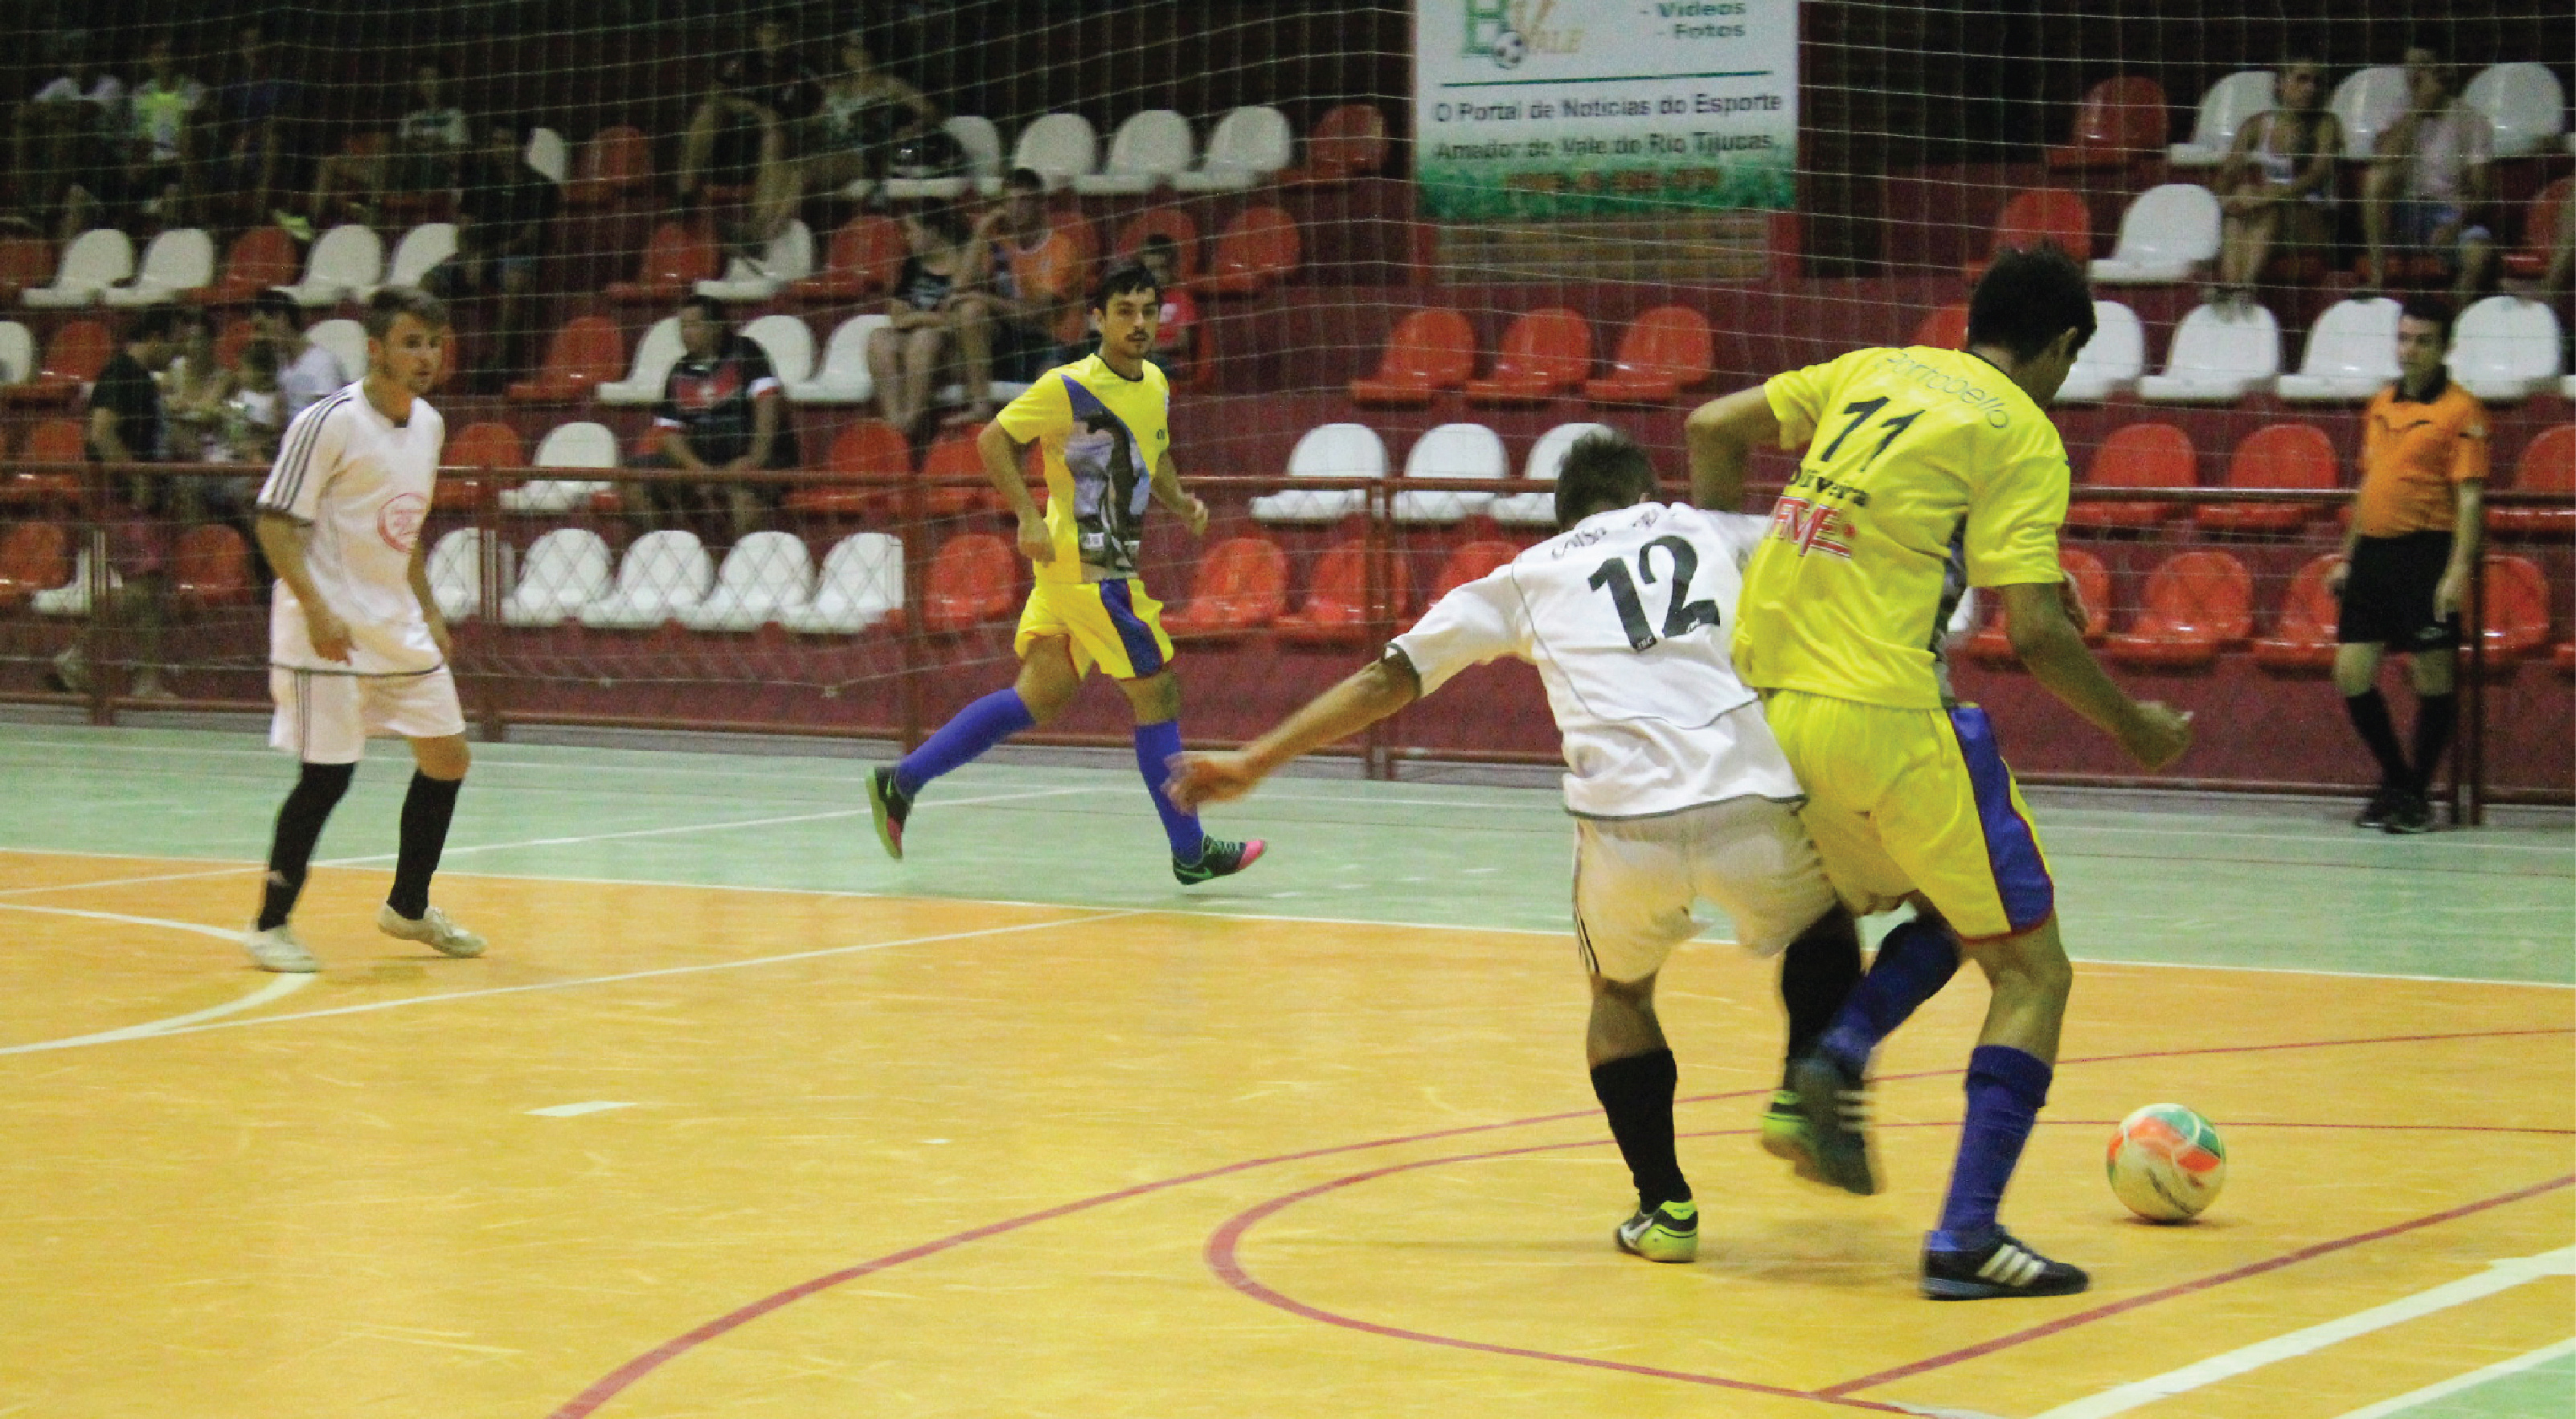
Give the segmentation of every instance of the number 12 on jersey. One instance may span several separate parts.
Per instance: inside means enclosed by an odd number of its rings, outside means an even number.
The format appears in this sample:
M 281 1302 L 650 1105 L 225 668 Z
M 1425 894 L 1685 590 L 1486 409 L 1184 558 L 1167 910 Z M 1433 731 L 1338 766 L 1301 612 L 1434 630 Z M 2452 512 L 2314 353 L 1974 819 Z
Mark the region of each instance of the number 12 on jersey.
M 1715 627 L 1721 622 L 1717 603 L 1711 599 L 1689 600 L 1689 589 L 1698 567 L 1698 552 L 1679 535 L 1654 538 L 1638 550 L 1636 575 L 1632 578 L 1625 558 L 1615 557 L 1603 561 L 1586 582 L 1590 589 L 1607 590 L 1631 649 L 1642 654 L 1663 638 L 1680 637 L 1702 626 Z M 1653 555 L 1658 548 L 1667 553 L 1671 584 L 1660 634 L 1650 626 L 1638 585 L 1656 583 Z

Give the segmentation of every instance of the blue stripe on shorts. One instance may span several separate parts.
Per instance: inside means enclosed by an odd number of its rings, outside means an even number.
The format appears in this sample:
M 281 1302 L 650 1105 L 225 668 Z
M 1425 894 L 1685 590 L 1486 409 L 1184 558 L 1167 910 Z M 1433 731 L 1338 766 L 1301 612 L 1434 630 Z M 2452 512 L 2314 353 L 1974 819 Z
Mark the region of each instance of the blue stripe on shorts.
M 1989 864 L 2008 922 L 2015 933 L 2037 927 L 2053 913 L 2053 886 L 2029 823 L 2014 806 L 2011 776 L 1995 744 L 1991 725 L 1983 709 L 1964 705 L 1949 711 L 1949 718 L 1967 767 L 1986 843 Z
M 1126 650 L 1135 676 L 1139 678 L 1157 673 L 1165 666 L 1160 646 L 1152 630 L 1134 610 L 1130 592 L 1131 582 L 1124 578 L 1104 581 L 1097 584 L 1102 603 Z

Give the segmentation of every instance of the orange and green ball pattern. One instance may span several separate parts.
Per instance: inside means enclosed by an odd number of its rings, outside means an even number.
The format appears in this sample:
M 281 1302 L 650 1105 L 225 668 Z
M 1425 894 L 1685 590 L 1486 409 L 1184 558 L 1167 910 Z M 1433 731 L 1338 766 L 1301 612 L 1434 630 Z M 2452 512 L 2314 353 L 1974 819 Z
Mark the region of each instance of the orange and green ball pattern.
M 2224 1145 L 2213 1125 L 2201 1115 L 2179 1104 L 2159 1103 L 2140 1108 L 2121 1121 L 2110 1138 L 2105 1167 L 2112 1189 L 2121 1202 L 2140 1217 L 2159 1222 L 2179 1222 L 2197 1216 L 2216 1199 L 2226 1177 L 2227 1161 Z

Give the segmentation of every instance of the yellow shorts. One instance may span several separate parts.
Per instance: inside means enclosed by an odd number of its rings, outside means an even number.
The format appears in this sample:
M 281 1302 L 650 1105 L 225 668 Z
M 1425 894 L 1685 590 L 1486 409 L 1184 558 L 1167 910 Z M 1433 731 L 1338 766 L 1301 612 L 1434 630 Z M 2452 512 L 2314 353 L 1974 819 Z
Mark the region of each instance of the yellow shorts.
M 1014 656 L 1025 656 L 1033 642 L 1049 636 L 1067 636 L 1076 674 L 1084 676 L 1095 663 L 1112 678 L 1129 680 L 1152 676 L 1168 666 L 1174 647 L 1160 624 L 1161 607 L 1134 578 L 1088 583 L 1036 583 L 1016 628 Z
M 2025 802 L 1999 754 L 1985 713 L 1973 706 L 1929 710 L 1894 708 L 1782 689 L 1765 699 L 1765 717 L 1809 797 L 1802 815 L 1837 892 L 1856 913 L 1884 910 L 1919 890 L 1963 938 L 1973 941 L 2012 935 L 2038 927 L 2054 914 L 2053 883 Z

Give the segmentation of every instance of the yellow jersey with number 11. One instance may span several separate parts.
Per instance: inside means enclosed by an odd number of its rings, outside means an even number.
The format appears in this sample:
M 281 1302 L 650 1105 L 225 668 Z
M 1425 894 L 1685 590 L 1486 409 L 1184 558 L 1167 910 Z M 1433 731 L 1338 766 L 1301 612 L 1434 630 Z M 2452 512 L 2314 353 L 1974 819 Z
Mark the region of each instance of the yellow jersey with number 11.
M 1964 588 L 2061 581 L 2056 538 L 2068 504 L 2071 475 L 2060 435 L 2041 408 L 1992 364 L 1962 351 L 1869 348 L 1770 379 L 1765 388 L 1786 448 L 1807 447 L 1745 572 L 1732 650 L 1741 677 L 1757 689 L 1788 689 L 1892 707 L 1938 709 L 1953 703 L 1940 641 Z

